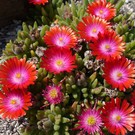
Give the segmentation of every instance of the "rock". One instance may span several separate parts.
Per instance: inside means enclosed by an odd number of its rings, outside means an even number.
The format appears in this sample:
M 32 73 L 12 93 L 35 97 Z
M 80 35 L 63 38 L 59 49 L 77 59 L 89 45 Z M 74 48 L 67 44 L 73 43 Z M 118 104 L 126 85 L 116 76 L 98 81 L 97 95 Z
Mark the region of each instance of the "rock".
M 13 20 L 11 24 L 9 24 L 6 26 L 0 29 L 0 56 L 2 52 L 3 47 L 4 48 L 6 44 L 7 43 L 11 40 L 14 40 L 16 38 L 17 32 L 17 31 L 23 27 L 21 25 L 22 21 L 20 20 Z
M 19 133 L 22 127 L 25 126 L 26 126 L 27 122 L 28 121 L 24 118 L 20 118 L 19 120 L 4 120 L 0 119 L 0 135 L 20 135 L 20 133 Z

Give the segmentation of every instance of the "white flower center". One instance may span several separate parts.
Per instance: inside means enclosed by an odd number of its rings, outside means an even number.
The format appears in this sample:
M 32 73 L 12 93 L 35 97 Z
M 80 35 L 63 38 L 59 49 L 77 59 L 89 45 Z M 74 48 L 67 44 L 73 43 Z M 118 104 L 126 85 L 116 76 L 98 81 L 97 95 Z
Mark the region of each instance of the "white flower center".
M 125 76 L 122 71 L 116 70 L 117 71 L 113 71 L 111 76 L 114 81 L 120 81 L 118 82 L 124 81 L 122 80 L 126 77 Z

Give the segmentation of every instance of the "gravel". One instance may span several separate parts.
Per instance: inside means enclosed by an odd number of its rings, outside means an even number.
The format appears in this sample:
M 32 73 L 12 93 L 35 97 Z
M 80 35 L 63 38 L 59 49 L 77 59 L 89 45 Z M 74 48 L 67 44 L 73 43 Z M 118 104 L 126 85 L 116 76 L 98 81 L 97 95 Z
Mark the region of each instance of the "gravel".
M 125 0 L 125 3 L 122 7 L 120 11 L 124 14 L 125 13 L 133 14 L 131 16 L 132 20 L 135 20 L 135 0 Z M 135 26 L 135 23 L 134 24 Z
M 0 135 L 20 135 L 20 131 L 22 127 L 27 126 L 28 122 L 27 124 L 27 119 L 25 118 L 21 118 L 18 120 L 4 120 L 0 119 Z
M 0 28 L 0 56 L 2 52 L 3 47 L 4 48 L 6 44 L 7 43 L 11 40 L 14 40 L 16 37 L 18 30 L 22 29 L 22 21 L 20 20 L 13 20 L 10 24 L 2 28 Z M 2 120 L 0 117 L 0 135 L 20 135 L 19 130 L 20 132 L 21 127 L 23 127 L 24 123 L 26 126 L 26 122 L 24 122 L 24 118 L 22 118 L 18 120 Z
M 22 27 L 21 23 L 22 25 L 22 21 L 20 20 L 13 20 L 10 24 L 2 28 L 0 28 L 0 55 L 1 53 L 3 48 L 5 47 L 6 43 L 7 43 L 11 40 L 14 40 L 16 37 L 18 29 L 19 31 Z

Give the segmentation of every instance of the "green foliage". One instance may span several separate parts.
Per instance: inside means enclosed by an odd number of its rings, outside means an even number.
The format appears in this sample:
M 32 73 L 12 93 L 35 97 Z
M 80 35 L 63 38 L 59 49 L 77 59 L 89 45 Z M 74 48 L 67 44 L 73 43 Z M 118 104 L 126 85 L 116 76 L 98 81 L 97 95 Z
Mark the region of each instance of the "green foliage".
M 63 0 L 48 0 L 50 1 L 46 4 L 41 6 L 39 5 L 35 5 L 37 6 L 32 7 L 29 9 L 29 13 L 28 20 L 32 22 L 36 21 L 37 22 L 39 26 L 44 25 L 49 25 L 54 21 L 55 21 L 56 18 L 55 17 L 56 14 L 58 13 L 57 8 L 61 6 L 63 2 L 61 1 Z
M 60 5 L 62 6 L 57 8 L 58 12 L 58 15 L 56 15 L 57 20 L 58 18 L 58 23 L 61 25 L 65 25 L 69 26 L 73 29 L 76 30 L 76 27 L 78 23 L 82 18 L 84 16 L 88 14 L 85 12 L 87 7 L 87 4 L 91 1 L 85 0 L 81 2 L 75 3 L 74 0 L 70 0 L 72 1 L 68 3 L 67 1 L 65 5 L 64 4 Z

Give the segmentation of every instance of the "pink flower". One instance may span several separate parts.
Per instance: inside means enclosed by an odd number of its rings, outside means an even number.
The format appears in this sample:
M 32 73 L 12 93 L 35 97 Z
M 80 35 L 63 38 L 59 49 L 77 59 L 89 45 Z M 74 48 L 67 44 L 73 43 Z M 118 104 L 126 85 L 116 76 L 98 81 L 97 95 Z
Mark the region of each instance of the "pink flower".
M 92 50 L 92 54 L 96 56 L 97 59 L 102 59 L 108 61 L 112 59 L 119 58 L 120 58 L 122 54 L 125 50 L 125 44 L 122 40 L 122 36 L 121 38 L 120 36 L 115 33 L 117 32 L 110 30 L 112 31 L 107 31 L 103 34 L 99 34 L 98 36 L 98 40 L 93 40 L 93 42 L 94 43 L 90 44 L 90 49 Z
M 87 10 L 88 13 L 93 15 L 97 16 L 106 20 L 111 20 L 116 14 L 116 9 L 114 8 L 114 4 L 113 6 L 110 2 L 106 2 L 106 0 L 95 0 L 95 1 L 89 4 Z
M 88 132 L 86 133 L 91 134 L 93 135 L 97 132 L 101 132 L 100 126 L 101 128 L 102 124 L 102 120 L 101 119 L 99 110 L 90 109 L 86 109 L 88 110 L 83 111 L 81 115 L 79 116 L 79 120 L 77 124 L 78 124 L 78 127 L 75 129 L 82 129 L 85 133 Z
M 59 48 L 55 48 L 57 47 L 48 49 L 44 52 L 44 56 L 42 58 L 41 67 L 42 67 L 51 72 L 55 74 L 58 74 L 65 71 L 67 72 L 71 72 L 75 67 L 76 69 L 75 60 L 75 55 L 73 56 L 71 51 L 69 49 Z
M 44 91 L 44 95 L 43 93 L 45 100 L 46 100 L 51 104 L 57 104 L 61 102 L 62 102 L 63 98 L 63 93 L 61 91 L 61 87 L 59 86 L 47 86 L 45 90 Z
M 81 23 L 80 21 L 77 27 L 79 35 L 80 33 L 81 38 L 86 39 L 84 40 L 89 41 L 93 39 L 93 38 L 97 39 L 98 38 L 98 34 L 100 33 L 103 34 L 107 28 L 108 30 L 109 26 L 110 28 L 109 23 L 105 22 L 107 21 L 98 17 L 92 16 L 91 15 L 89 16 L 83 17 Z
M 19 59 L 15 57 L 10 59 L 9 59 L 6 61 L 1 65 L 0 66 L 0 75 L 1 81 L 0 83 L 3 85 L 8 87 L 12 89 L 22 89 L 27 88 L 30 84 L 34 84 L 35 79 L 36 81 L 37 76 L 36 76 L 37 74 L 36 67 L 33 63 L 25 61 L 27 60 L 25 59 Z
M 31 100 L 31 94 L 30 92 L 26 92 L 26 90 L 11 90 L 5 87 L 4 88 L 3 86 L 2 91 L 0 91 L 0 113 L 3 119 L 7 118 L 12 119 L 18 119 L 18 118 L 23 116 L 27 113 L 24 111 L 28 110 L 28 106 L 29 107 L 32 105 Z
M 60 48 L 69 48 L 69 49 L 74 47 L 77 43 L 77 37 L 75 33 L 71 28 L 65 26 L 59 27 L 61 26 L 57 26 L 53 27 L 49 30 L 51 31 L 47 31 L 44 37 L 45 42 L 48 46 L 52 47 L 56 47 L 56 46 Z

